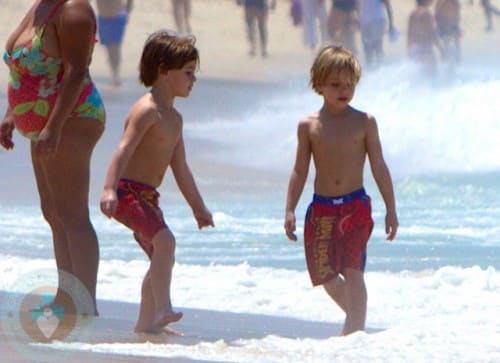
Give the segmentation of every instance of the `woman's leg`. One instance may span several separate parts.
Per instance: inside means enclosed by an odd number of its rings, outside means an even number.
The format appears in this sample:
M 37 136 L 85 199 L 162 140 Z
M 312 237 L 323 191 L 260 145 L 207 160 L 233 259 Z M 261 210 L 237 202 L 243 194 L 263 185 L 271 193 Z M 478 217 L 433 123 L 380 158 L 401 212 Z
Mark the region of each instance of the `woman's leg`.
M 58 268 L 71 273 L 83 283 L 96 305 L 96 288 L 99 254 L 97 236 L 90 221 L 88 203 L 90 171 L 90 163 L 93 150 L 104 129 L 103 124 L 97 120 L 85 118 L 68 119 L 63 129 L 60 143 L 56 154 L 49 158 L 43 158 L 33 155 L 35 170 L 44 215 L 51 226 L 53 233 L 55 255 Z

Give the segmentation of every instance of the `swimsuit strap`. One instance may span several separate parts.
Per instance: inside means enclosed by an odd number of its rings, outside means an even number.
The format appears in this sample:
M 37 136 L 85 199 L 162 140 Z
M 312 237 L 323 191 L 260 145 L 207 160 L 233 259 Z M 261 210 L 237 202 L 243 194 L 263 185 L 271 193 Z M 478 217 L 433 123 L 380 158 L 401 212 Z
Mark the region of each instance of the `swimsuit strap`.
M 66 0 L 60 0 L 53 8 L 45 20 L 43 24 L 43 26 L 46 26 L 51 19 L 52 19 L 55 14 Z

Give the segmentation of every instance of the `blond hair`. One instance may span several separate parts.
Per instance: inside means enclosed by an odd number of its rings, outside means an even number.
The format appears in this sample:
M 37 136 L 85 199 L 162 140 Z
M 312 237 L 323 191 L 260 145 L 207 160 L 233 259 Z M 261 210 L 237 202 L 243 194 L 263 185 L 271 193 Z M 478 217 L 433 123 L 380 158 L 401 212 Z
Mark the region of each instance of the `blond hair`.
M 310 70 L 310 85 L 315 92 L 321 94 L 320 88 L 326 84 L 332 75 L 338 74 L 344 70 L 348 72 L 351 81 L 354 85 L 358 83 L 361 76 L 361 65 L 355 56 L 345 48 L 340 46 L 326 46 L 320 50 L 316 57 Z

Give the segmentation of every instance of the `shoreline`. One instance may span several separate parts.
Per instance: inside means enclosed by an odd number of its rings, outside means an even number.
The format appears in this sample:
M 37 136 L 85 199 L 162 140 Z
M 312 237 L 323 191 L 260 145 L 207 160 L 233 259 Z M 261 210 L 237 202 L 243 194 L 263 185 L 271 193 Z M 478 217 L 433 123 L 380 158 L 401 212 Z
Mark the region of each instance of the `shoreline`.
M 98 300 L 100 316 L 94 319 L 87 339 L 76 339 L 71 342 L 54 342 L 51 348 L 30 344 L 26 351 L 20 351 L 19 346 L 12 347 L 13 332 L 5 332 L 1 325 L 6 313 L 4 304 L 0 305 L 0 312 L 4 317 L 0 320 L 0 354 L 10 363 L 25 362 L 27 358 L 37 354 L 41 357 L 40 361 L 49 361 L 44 358 L 46 351 L 52 362 L 59 362 L 69 358 L 73 362 L 135 362 L 208 362 L 208 361 L 173 355 L 165 358 L 168 353 L 158 348 L 164 345 L 171 346 L 176 352 L 183 346 L 191 350 L 195 346 L 214 343 L 236 345 L 238 340 L 262 339 L 268 336 L 278 336 L 285 339 L 327 339 L 336 336 L 341 329 L 341 324 L 301 320 L 293 318 L 256 314 L 230 312 L 176 307 L 185 313 L 183 319 L 172 325 L 173 329 L 180 331 L 184 335 L 180 336 L 161 334 L 139 334 L 132 332 L 139 308 L 139 304 L 105 300 Z M 0 290 L 0 303 L 10 296 L 8 292 Z M 381 332 L 381 330 L 368 328 L 367 333 Z M 54 355 L 58 352 L 65 356 L 59 360 Z M 60 343 L 70 344 L 65 346 Z

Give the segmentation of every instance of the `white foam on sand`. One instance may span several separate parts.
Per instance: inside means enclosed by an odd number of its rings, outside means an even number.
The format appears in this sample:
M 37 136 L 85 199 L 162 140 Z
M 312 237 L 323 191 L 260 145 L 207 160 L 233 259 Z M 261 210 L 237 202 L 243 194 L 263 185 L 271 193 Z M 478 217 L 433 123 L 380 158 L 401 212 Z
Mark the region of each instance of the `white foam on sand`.
M 500 319 L 497 314 L 500 304 L 500 274 L 494 269 L 446 267 L 440 269 L 416 272 L 367 272 L 366 277 L 369 295 L 367 333 L 359 333 L 346 337 L 336 337 L 341 328 L 343 317 L 321 288 L 312 289 L 305 271 L 252 267 L 245 264 L 237 266 L 214 265 L 210 266 L 176 265 L 172 294 L 175 308 L 185 313 L 184 319 L 171 326 L 184 333 L 184 337 L 166 336 L 138 336 L 132 332 L 138 309 L 140 283 L 147 266 L 147 261 L 102 261 L 98 289 L 101 315 L 97 320 L 90 340 L 76 343 L 59 342 L 49 345 L 52 349 L 127 355 L 135 357 L 182 357 L 195 360 L 242 362 L 348 362 L 357 361 L 390 362 L 438 362 L 449 361 L 472 362 L 493 362 L 499 360 Z M 0 259 L 0 274 L 5 277 L 0 284 L 0 290 L 10 290 L 12 281 L 23 273 L 27 266 L 46 268 L 54 261 L 40 260 L 23 260 L 2 255 Z

